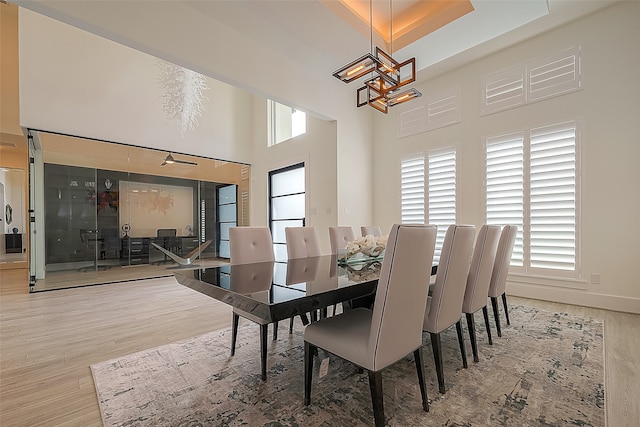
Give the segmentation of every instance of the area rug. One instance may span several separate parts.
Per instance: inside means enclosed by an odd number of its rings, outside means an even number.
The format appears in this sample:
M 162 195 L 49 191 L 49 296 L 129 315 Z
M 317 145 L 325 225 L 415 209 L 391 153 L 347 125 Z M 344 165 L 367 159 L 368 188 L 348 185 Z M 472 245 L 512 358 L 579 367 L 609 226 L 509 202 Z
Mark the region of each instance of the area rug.
M 281 324 L 278 341 L 270 341 L 268 357 L 268 377 L 266 383 L 260 380 L 258 325 L 244 322 L 240 328 L 235 356 L 230 356 L 230 328 L 103 362 L 91 366 L 105 426 L 335 426 L 374 425 L 367 374 L 348 362 L 320 351 L 316 360 L 311 406 L 303 406 L 303 328 L 298 321 L 293 334 L 288 334 L 288 325 Z M 430 412 L 423 412 L 413 358 L 408 356 L 383 372 L 385 416 L 389 426 L 604 426 L 603 320 L 514 306 L 510 311 L 512 325 L 503 327 L 503 338 L 494 337 L 494 345 L 488 345 L 481 316 L 477 320 L 480 362 L 475 364 L 469 356 L 469 368 L 463 370 L 454 327 L 442 335 L 447 394 L 439 394 L 429 336 L 424 334 L 423 347 Z M 330 359 L 328 374 L 318 379 L 319 359 Z M 470 355 L 468 336 L 465 328 L 467 347 Z

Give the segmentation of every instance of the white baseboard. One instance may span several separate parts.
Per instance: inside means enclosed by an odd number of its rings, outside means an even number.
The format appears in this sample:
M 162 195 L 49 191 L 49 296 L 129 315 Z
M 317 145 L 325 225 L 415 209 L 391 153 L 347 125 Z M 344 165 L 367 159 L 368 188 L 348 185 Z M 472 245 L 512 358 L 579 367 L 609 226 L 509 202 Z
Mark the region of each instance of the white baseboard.
M 579 305 L 589 307 L 638 314 L 640 314 L 640 299 L 636 298 L 592 293 L 576 289 L 534 285 L 519 283 L 507 282 L 507 294 L 515 296 L 567 304 Z

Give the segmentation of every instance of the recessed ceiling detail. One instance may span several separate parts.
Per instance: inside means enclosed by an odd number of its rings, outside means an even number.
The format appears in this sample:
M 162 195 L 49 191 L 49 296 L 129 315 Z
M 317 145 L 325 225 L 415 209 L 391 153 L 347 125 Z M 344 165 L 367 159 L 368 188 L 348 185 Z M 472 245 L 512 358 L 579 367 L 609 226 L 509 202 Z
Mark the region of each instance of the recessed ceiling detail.
M 390 52 L 398 50 L 475 10 L 473 6 L 469 0 L 452 1 L 448 0 L 410 0 L 396 1 L 391 4 L 388 0 L 373 0 L 372 20 L 374 44 L 383 46 Z M 370 2 L 366 0 L 321 0 L 322 4 L 366 37 L 370 36 L 369 20 L 370 16 Z M 392 39 L 394 46 L 389 46 Z M 390 17 L 390 9 L 394 16 Z

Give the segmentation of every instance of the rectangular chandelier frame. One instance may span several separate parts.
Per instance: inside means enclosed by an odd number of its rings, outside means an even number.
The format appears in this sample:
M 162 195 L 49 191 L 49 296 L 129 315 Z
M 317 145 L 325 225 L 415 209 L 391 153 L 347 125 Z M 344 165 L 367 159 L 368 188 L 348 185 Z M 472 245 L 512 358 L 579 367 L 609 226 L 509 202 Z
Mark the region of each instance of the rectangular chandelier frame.
M 368 53 L 339 69 L 333 73 L 333 76 L 346 83 L 356 80 L 365 75 L 377 69 L 380 65 L 380 60 L 370 53 Z

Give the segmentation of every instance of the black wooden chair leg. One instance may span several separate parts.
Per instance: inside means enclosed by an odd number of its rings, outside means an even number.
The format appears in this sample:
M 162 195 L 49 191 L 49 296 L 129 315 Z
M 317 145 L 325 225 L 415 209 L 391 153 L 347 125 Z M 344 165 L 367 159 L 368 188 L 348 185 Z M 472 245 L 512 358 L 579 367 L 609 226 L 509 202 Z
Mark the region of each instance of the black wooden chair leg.
M 307 315 L 305 314 L 299 314 L 301 321 L 305 327 L 306 326 L 309 324 L 309 320 Z
M 491 301 L 493 310 L 494 318 L 496 325 L 497 333 L 498 337 L 502 337 L 500 322 L 499 316 L 498 301 L 496 297 L 491 297 Z
M 384 410 L 383 399 L 382 376 L 381 371 L 374 372 L 369 370 L 368 372 L 371 394 L 372 403 L 374 415 L 375 423 L 375 427 L 383 427 L 385 424 Z
M 267 350 L 267 341 L 268 329 L 267 325 L 260 325 L 260 338 L 261 360 L 261 377 L 262 381 L 266 381 L 266 372 Z
M 273 323 L 273 339 L 274 341 L 277 340 L 278 328 L 278 322 L 274 322 L 276 323 Z
M 506 293 L 503 293 L 502 295 L 502 299 L 505 312 L 506 319 L 507 325 L 510 325 L 509 313 L 508 312 L 507 302 Z
M 440 337 L 440 333 L 430 333 L 434 359 L 438 381 L 439 389 L 440 393 L 444 394 L 446 390 L 445 385 L 443 368 L 442 351 Z
M 487 306 L 485 306 L 481 309 L 483 310 L 483 315 L 488 338 L 489 345 L 493 345 L 492 337 L 489 323 L 488 310 Z
M 306 342 L 304 344 L 304 380 L 305 386 L 304 405 L 309 407 L 311 396 L 311 390 L 313 367 L 313 363 L 314 355 L 317 351 L 317 347 L 316 347 Z
M 414 351 L 414 358 L 416 366 L 419 384 L 421 393 L 423 409 L 425 412 L 429 412 L 428 400 L 425 382 L 425 375 L 424 366 L 421 346 L 418 349 Z
M 466 316 L 470 339 L 471 343 L 474 362 L 479 362 L 476 337 L 475 332 L 475 324 L 474 317 L 472 313 L 467 313 Z
M 290 320 L 289 334 L 292 334 L 293 332 L 294 321 L 294 317 L 291 317 Z
M 464 341 L 462 329 L 462 325 L 461 321 L 456 322 L 456 327 L 459 345 L 461 353 L 461 357 L 463 362 L 463 366 L 464 368 L 468 368 L 468 366 Z
M 239 320 L 239 315 L 238 315 L 234 313 L 233 315 L 232 322 L 232 331 L 231 352 L 231 356 L 234 356 L 237 337 L 238 328 Z

